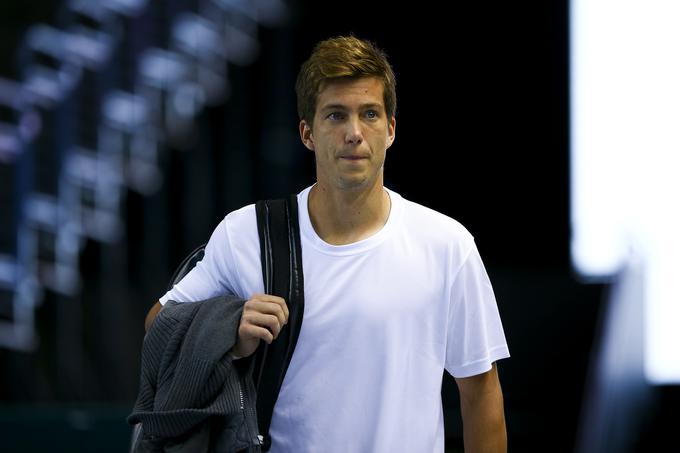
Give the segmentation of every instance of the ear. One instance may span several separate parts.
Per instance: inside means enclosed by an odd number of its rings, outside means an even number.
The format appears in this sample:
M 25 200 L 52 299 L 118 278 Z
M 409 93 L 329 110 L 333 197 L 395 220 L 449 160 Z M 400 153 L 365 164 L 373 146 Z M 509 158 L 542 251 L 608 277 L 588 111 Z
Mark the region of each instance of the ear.
M 387 134 L 388 132 L 387 143 L 387 149 L 389 149 L 393 143 L 395 139 L 396 129 L 396 117 L 392 116 L 388 124 L 388 129 Z
M 315 149 L 314 140 L 311 127 L 304 119 L 299 122 L 299 131 L 301 140 L 305 147 L 312 151 L 316 150 Z

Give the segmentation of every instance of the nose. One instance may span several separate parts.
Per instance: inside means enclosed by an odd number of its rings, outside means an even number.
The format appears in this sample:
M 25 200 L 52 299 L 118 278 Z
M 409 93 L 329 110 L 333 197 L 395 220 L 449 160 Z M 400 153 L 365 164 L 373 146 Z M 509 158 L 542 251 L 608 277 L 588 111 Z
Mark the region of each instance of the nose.
M 346 143 L 354 145 L 360 145 L 363 141 L 363 136 L 359 119 L 354 117 L 346 122 L 347 128 L 345 134 L 345 139 Z

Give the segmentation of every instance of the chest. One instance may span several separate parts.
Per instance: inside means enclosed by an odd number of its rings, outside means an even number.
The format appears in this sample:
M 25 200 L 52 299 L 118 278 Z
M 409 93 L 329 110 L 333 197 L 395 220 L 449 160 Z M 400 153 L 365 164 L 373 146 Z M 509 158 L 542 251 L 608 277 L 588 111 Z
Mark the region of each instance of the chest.
M 430 324 L 446 317 L 447 298 L 446 281 L 446 267 L 436 252 L 423 249 L 411 249 L 407 246 L 386 246 L 363 254 L 343 256 L 330 256 L 314 251 L 303 253 L 305 288 L 305 302 L 304 327 L 312 331 L 327 332 L 340 329 L 351 331 L 360 330 L 377 333 L 387 325 L 405 327 L 415 324 Z

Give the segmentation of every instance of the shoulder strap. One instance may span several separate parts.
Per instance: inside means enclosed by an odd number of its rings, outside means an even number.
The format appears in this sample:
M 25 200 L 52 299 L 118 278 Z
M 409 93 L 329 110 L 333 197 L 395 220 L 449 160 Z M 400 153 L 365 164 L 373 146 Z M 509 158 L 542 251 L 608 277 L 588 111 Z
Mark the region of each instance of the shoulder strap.
M 196 263 L 202 260 L 204 256 L 205 248 L 207 244 L 202 244 L 196 248 L 184 258 L 184 259 L 174 272 L 169 282 L 167 290 L 171 290 L 173 286 L 179 282 L 189 271 L 195 267 Z
M 289 310 L 289 319 L 287 325 L 283 327 L 278 337 L 270 346 L 262 341 L 255 355 L 255 366 L 253 376 L 257 392 L 257 410 L 259 430 L 264 437 L 263 450 L 267 451 L 271 444 L 269 432 L 273 408 L 295 348 L 302 322 L 304 309 L 304 289 L 297 198 L 293 193 L 288 199 L 270 200 L 263 200 L 256 203 L 257 222 L 260 241 L 262 267 L 265 293 L 284 297 Z

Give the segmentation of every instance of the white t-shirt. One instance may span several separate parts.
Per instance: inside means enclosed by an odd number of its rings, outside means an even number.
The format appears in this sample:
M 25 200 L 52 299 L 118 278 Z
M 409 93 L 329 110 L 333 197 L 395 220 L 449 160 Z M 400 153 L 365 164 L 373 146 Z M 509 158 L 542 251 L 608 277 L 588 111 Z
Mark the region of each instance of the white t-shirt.
M 509 355 L 493 291 L 472 236 L 460 223 L 442 214 L 402 198 L 398 193 L 388 190 L 392 205 L 388 221 L 379 232 L 359 242 L 338 246 L 325 243 L 314 231 L 306 208 L 310 187 L 298 195 L 304 277 L 305 308 L 301 332 L 274 409 L 270 431 L 273 453 L 336 452 L 444 452 L 444 432 L 441 389 L 444 368 L 455 377 L 466 377 L 489 371 L 493 362 Z M 213 232 L 202 261 L 160 301 L 197 301 L 228 292 L 244 298 L 264 291 L 254 204 L 228 214 Z

